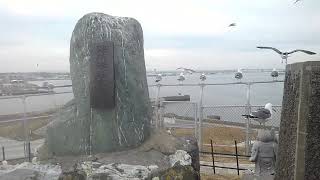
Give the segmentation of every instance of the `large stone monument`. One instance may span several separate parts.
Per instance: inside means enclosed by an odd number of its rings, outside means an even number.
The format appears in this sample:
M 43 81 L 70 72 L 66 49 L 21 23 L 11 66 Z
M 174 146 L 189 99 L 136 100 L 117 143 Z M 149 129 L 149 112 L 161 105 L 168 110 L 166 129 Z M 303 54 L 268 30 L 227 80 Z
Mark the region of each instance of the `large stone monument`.
M 67 109 L 62 112 L 60 117 L 48 129 L 48 135 L 47 140 L 48 150 L 54 155 L 64 155 L 93 154 L 101 152 L 115 151 L 138 146 L 149 136 L 150 124 L 150 108 L 145 66 L 142 29 L 138 21 L 132 18 L 120 17 L 115 17 L 100 13 L 92 13 L 84 16 L 77 23 L 72 35 L 70 49 L 70 69 L 74 95 L 74 105 L 71 109 Z
M 72 179 L 108 179 L 112 180 L 125 179 L 169 179 L 177 177 L 181 179 L 200 179 L 199 151 L 196 139 L 192 137 L 175 137 L 162 129 L 154 129 L 150 127 L 151 115 L 144 60 L 142 28 L 135 19 L 115 17 L 100 13 L 89 13 L 79 20 L 75 28 L 71 39 L 70 66 L 74 96 L 74 100 L 68 103 L 47 128 L 47 135 L 46 144 L 37 150 L 36 154 L 44 165 L 58 164 L 57 172 L 61 172 L 58 177 L 56 172 L 55 179 L 67 180 Z M 32 166 L 26 165 L 31 172 L 27 173 L 40 172 Z M 7 173 L 1 176 L 12 180 L 12 174 Z M 16 168 L 20 171 L 19 166 L 9 168 Z
M 279 141 L 279 148 L 275 179 L 281 180 L 286 179 L 288 180 L 319 179 L 320 175 L 320 132 L 320 117 L 319 113 L 320 107 L 320 61 L 316 62 L 306 62 L 287 65 L 284 87 L 284 94 L 281 119 Z

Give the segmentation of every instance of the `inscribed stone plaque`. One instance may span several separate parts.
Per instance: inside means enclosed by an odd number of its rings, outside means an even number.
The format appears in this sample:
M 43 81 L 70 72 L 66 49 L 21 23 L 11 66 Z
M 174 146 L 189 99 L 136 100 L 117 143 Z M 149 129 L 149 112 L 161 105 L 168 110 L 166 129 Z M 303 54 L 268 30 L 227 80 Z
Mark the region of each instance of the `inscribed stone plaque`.
M 115 107 L 115 99 L 114 66 L 114 46 L 113 42 L 107 41 L 106 42 L 93 44 L 90 52 L 91 56 L 90 65 L 90 104 L 92 108 L 106 109 L 110 109 Z

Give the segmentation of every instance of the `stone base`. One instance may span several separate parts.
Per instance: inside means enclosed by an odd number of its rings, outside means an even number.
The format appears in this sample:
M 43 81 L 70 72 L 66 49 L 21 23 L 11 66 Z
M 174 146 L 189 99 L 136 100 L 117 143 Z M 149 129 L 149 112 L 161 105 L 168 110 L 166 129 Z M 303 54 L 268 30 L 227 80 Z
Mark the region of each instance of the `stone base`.
M 275 176 L 271 175 L 257 176 L 253 174 L 245 174 L 242 176 L 242 180 L 272 180 L 275 178 L 273 177 Z
M 87 175 L 90 174 L 96 177 L 101 177 L 115 179 L 119 178 L 119 174 L 123 177 L 134 177 L 139 179 L 143 179 L 147 177 L 151 179 L 154 178 L 165 179 L 175 174 L 183 179 L 190 177 L 198 177 L 193 179 L 199 179 L 200 175 L 199 152 L 196 139 L 192 137 L 188 137 L 178 138 L 168 134 L 166 131 L 154 130 L 150 138 L 143 144 L 139 147 L 134 149 L 124 151 L 107 153 L 101 153 L 90 156 L 53 156 L 44 158 L 43 154 L 48 155 L 45 151 L 39 153 L 42 157 L 41 160 L 45 162 L 56 163 L 60 165 L 63 173 L 59 178 L 63 180 L 70 176 L 75 175 L 80 176 L 84 171 Z
M 193 166 L 184 166 L 178 165 L 173 167 L 172 167 L 164 171 L 152 174 L 150 178 L 149 176 L 149 179 L 156 180 L 164 180 L 171 179 L 188 180 L 196 180 L 200 179 L 199 174 L 199 173 L 195 171 L 192 167 Z

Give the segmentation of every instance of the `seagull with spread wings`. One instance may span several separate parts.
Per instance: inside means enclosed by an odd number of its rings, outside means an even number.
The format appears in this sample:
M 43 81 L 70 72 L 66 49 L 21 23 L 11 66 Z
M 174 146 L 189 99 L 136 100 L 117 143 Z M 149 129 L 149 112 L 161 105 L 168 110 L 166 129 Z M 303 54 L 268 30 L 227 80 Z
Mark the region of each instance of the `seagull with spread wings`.
M 184 72 L 182 73 L 187 73 L 191 74 L 196 72 L 197 71 L 187 68 L 180 67 L 175 70 L 181 70 Z
M 297 0 L 293 3 L 296 4 L 298 2 L 302 1 L 301 0 Z
M 236 26 L 236 23 L 232 23 L 227 27 L 232 27 Z
M 282 59 L 282 64 L 284 59 L 287 65 L 287 60 L 290 54 L 297 52 L 301 52 L 305 53 L 309 55 L 313 55 L 317 53 L 306 50 L 298 49 L 288 52 L 281 52 L 281 51 L 277 49 L 272 47 L 267 47 L 259 46 L 256 48 L 263 49 L 270 49 L 274 51 L 280 55 Z

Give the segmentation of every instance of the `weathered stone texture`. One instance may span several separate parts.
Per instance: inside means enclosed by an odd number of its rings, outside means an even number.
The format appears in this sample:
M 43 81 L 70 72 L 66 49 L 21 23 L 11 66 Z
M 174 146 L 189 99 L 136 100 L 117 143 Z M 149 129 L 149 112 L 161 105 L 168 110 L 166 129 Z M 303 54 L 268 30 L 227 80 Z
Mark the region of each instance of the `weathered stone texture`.
M 87 154 L 125 149 L 129 147 L 135 147 L 142 143 L 149 135 L 150 108 L 143 49 L 143 35 L 141 26 L 135 19 L 123 17 L 115 17 L 100 13 L 92 13 L 84 16 L 77 23 L 72 35 L 70 49 L 70 69 L 75 100 L 75 104 L 74 111 L 62 113 L 66 116 L 60 116 L 60 122 L 54 124 L 48 128 L 48 147 L 51 152 L 58 155 L 75 154 Z M 93 108 L 90 105 L 90 68 L 90 63 L 93 59 L 92 48 L 97 44 L 111 41 L 114 45 L 113 57 L 114 59 L 114 69 L 115 105 L 114 109 Z M 105 96 L 111 95 L 106 92 Z
M 280 130 L 279 145 L 279 149 L 277 162 L 276 179 L 316 179 L 320 177 L 320 132 L 320 117 L 319 113 L 320 107 L 320 62 L 304 62 L 287 65 L 284 91 L 284 95 Z

